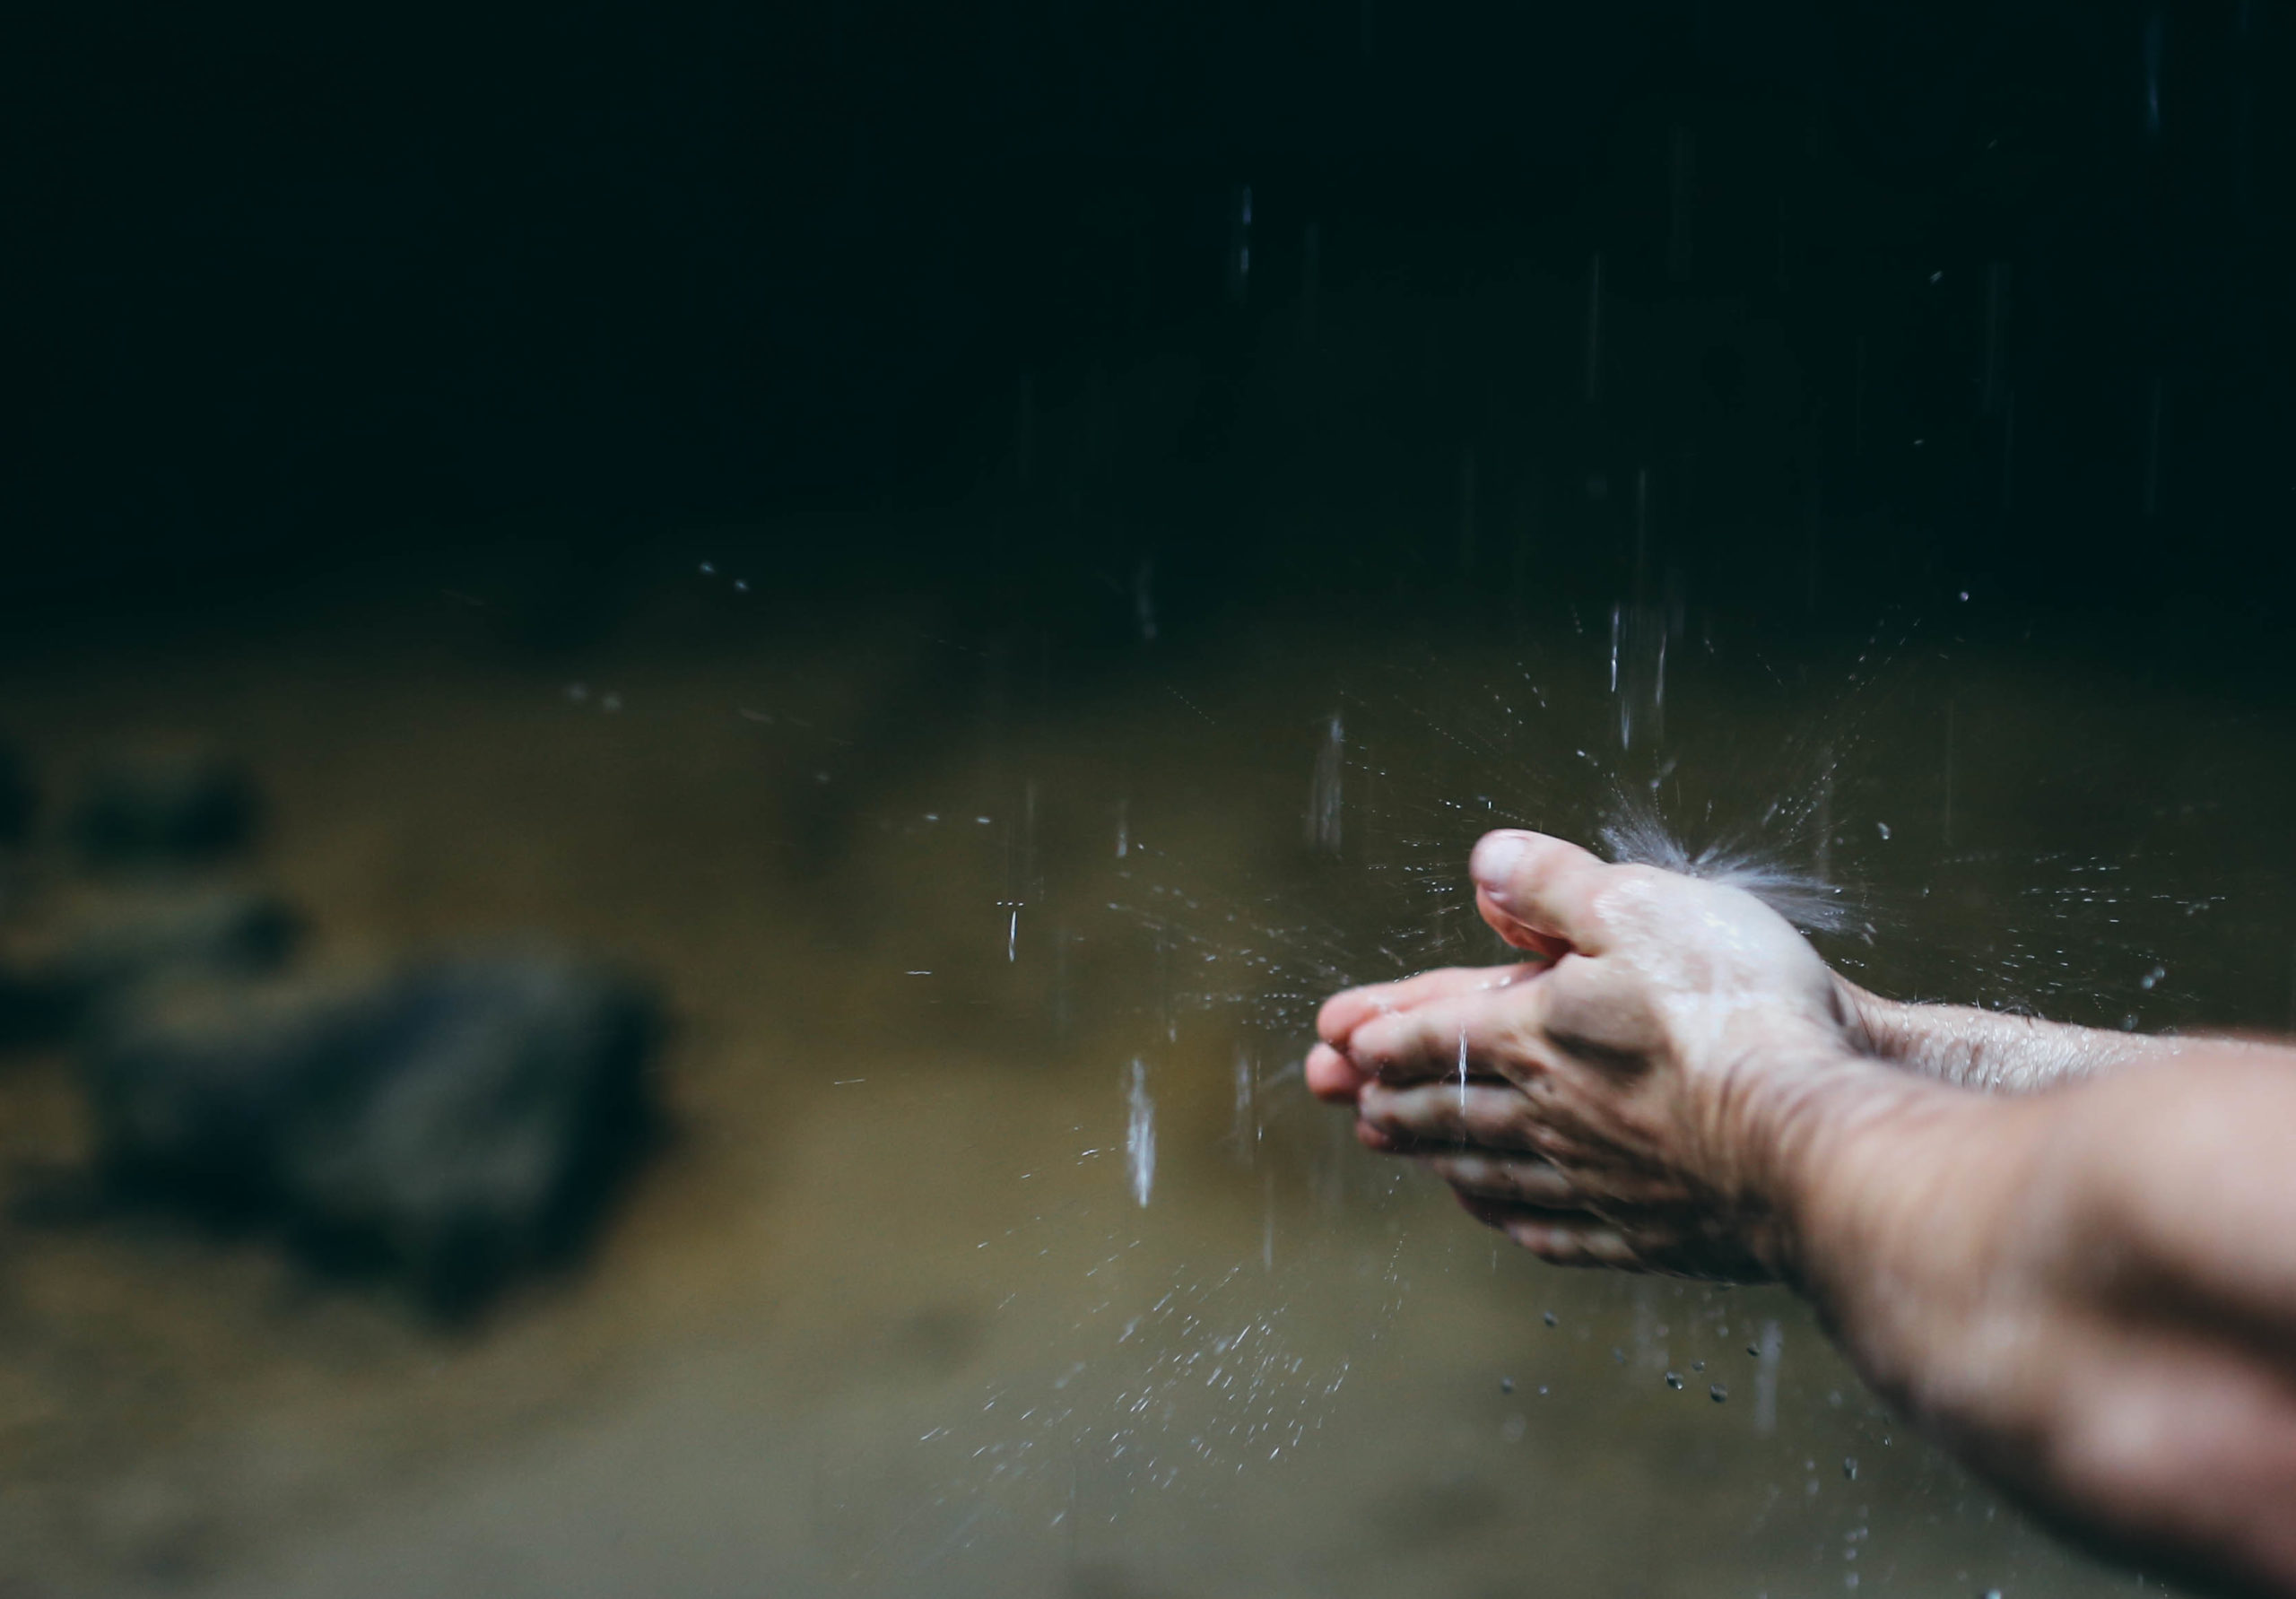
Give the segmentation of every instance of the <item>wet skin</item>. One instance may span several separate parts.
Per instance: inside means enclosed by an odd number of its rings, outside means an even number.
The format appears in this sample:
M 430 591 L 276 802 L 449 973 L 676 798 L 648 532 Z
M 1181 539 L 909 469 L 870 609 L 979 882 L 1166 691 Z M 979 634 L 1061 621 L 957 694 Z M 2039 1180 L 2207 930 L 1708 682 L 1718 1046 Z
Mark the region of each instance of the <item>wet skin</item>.
M 1470 863 L 1482 915 L 1527 958 L 1515 966 L 1443 970 L 1339 994 L 1324 1005 L 1306 1077 L 1319 1098 L 1352 1107 L 1366 1147 L 1418 1160 L 1451 1186 L 1468 1211 L 1549 1262 L 1787 1282 L 1811 1298 L 1877 1390 L 2029 1504 L 2097 1544 L 2231 1592 L 2296 1594 L 2296 1050 L 2229 1040 L 2144 1038 L 1952 1007 L 1896 1004 L 1844 982 L 1782 918 L 1745 892 L 1639 865 L 1610 865 L 1561 839 L 1509 831 L 1485 837 Z

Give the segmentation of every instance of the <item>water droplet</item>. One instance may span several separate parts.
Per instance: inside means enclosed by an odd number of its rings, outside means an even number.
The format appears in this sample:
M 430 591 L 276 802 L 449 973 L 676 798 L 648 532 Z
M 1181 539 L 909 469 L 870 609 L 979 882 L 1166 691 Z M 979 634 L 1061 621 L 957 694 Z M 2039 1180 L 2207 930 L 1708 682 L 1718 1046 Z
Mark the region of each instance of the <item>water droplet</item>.
M 1239 1045 L 1235 1053 L 1233 1071 L 1233 1107 L 1231 1138 L 1238 1158 L 1247 1165 L 1251 1163 L 1262 1134 L 1257 1102 L 1257 1061 L 1250 1051 Z
M 1153 1181 L 1155 1160 L 1154 1106 L 1145 1089 L 1145 1068 L 1144 1060 L 1135 1056 L 1131 1063 L 1127 1102 L 1126 1158 L 1132 1188 L 1137 1204 L 1144 1208 L 1149 1204 Z
M 1755 1350 L 1758 1358 L 1753 1401 L 1755 1435 L 1767 1438 L 1776 1431 L 1779 1381 L 1783 1352 L 1783 1329 L 1779 1322 L 1772 1320 L 1763 1322 Z
M 1845 1457 L 1843 1464 L 1843 1473 L 1846 1480 L 1854 1482 L 1857 1479 L 1858 1466 L 1856 1457 Z
M 1702 1373 L 1705 1369 L 1705 1362 L 1701 1360 L 1693 1362 L 1692 1369 L 1695 1373 Z
M 1726 1386 L 1718 1384 L 1709 1386 L 1709 1396 L 1712 1402 L 1718 1404 L 1726 1402 L 1727 1398 L 1727 1391 Z
M 715 575 L 716 569 L 714 563 L 709 561 L 702 561 L 699 566 L 700 574 L 706 577 Z
M 1550 1310 L 1544 1313 L 1542 1318 L 1545 1325 L 1552 1328 L 1558 1325 L 1558 1318 L 1555 1313 Z
M 2165 975 L 2165 968 L 2156 964 L 2148 973 L 2140 979 L 2140 986 L 2148 991 L 2152 990 Z
M 1877 830 L 1880 839 L 1883 841 L 1888 841 L 1892 836 L 1891 830 L 1888 824 L 1884 822 L 1876 822 Z
M 1335 856 L 1341 851 L 1345 743 L 1343 718 L 1335 712 L 1328 716 L 1325 734 L 1315 760 L 1305 830 L 1309 847 Z
M 1680 1391 L 1684 1386 L 1683 1378 L 1679 1373 L 1671 1370 L 1665 1373 L 1665 1381 L 1670 1389 Z
M 1500 1379 L 1500 1387 L 1501 1393 L 1510 1395 L 1515 1392 L 1516 1386 L 1515 1379 L 1510 1377 L 1505 1377 Z

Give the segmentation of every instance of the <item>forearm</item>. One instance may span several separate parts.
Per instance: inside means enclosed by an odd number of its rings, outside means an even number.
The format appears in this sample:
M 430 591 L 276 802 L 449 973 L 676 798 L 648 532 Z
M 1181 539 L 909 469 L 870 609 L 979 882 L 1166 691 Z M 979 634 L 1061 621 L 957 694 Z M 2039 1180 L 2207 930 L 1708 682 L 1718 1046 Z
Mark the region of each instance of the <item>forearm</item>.
M 1845 984 L 1851 1007 L 1874 1053 L 1883 1061 L 1941 1082 L 1996 1093 L 2028 1093 L 2091 1080 L 2135 1065 L 2179 1058 L 2197 1045 L 2276 1055 L 2296 1065 L 2296 1052 L 2277 1045 L 2239 1040 L 2149 1035 L 2082 1027 L 2024 1015 L 1969 1007 L 1889 1001 Z
M 2296 1499 L 2296 1256 L 2284 1241 L 2296 1228 L 2271 1138 L 2243 1147 L 2239 1139 L 2296 1125 L 2296 1082 L 2236 1052 L 2194 1052 L 2172 1077 L 2142 1070 L 2059 1095 L 2005 1100 L 1848 1073 L 1777 1137 L 1779 1197 L 1793 1281 L 1815 1300 L 1870 1383 L 1974 1465 L 2042 1510 L 2161 1569 L 2179 1568 L 2244 1591 L 2296 1593 L 2296 1534 L 2283 1510 Z

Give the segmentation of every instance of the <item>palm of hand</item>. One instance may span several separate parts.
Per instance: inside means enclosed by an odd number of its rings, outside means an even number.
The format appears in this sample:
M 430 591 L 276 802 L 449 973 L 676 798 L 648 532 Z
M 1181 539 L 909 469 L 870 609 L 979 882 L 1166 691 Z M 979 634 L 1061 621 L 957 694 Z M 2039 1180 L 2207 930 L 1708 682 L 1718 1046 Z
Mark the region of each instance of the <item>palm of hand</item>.
M 1777 914 L 1741 891 L 1640 866 L 1611 866 L 1560 840 L 1502 833 L 1478 848 L 1474 867 L 1483 914 L 1509 941 L 1547 959 L 1514 968 L 1428 973 L 1399 985 L 1347 992 L 1327 1003 L 1318 1025 L 1326 1041 L 1309 1060 L 1310 1083 L 1326 1097 L 1356 1101 L 1360 1138 L 1373 1148 L 1415 1156 L 1454 1186 L 1468 1210 L 1549 1260 L 1748 1280 L 1772 1273 L 1776 1256 L 1748 1163 L 1744 1111 L 1807 1059 L 1841 1052 L 1851 1029 L 1831 971 Z

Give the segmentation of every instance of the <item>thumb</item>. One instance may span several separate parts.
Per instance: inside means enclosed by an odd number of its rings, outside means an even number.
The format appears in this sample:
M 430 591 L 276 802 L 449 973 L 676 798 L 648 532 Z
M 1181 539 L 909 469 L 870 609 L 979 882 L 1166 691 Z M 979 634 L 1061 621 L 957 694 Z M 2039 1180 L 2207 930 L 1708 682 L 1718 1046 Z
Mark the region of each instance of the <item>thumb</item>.
M 1578 845 L 1536 832 L 1508 830 L 1487 834 L 1478 844 L 1469 863 L 1480 913 L 1492 928 L 1509 943 L 1555 959 L 1567 952 L 1597 953 L 1604 941 L 1592 902 L 1610 866 Z

